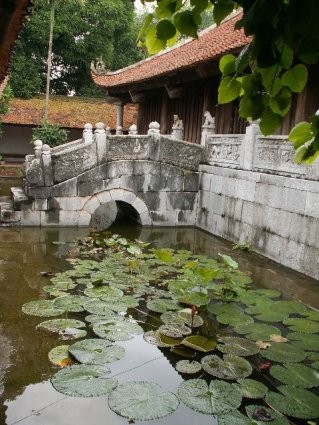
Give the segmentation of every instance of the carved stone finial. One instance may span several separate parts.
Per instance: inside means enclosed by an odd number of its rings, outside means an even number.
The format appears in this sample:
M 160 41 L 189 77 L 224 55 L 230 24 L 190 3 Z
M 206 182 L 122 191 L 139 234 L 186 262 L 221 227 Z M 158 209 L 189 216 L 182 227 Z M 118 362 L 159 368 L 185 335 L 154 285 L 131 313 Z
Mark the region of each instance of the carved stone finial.
M 111 129 L 108 125 L 105 129 L 106 134 L 109 135 L 111 134 Z
M 40 140 L 36 140 L 33 142 L 34 146 L 35 156 L 36 158 L 40 158 L 41 157 L 43 142 Z
M 42 147 L 42 154 L 46 155 L 50 155 L 51 153 L 51 147 L 47 144 L 43 144 Z
M 103 132 L 105 128 L 105 124 L 101 122 L 97 122 L 99 123 L 96 123 L 95 128 L 96 130 L 95 131 L 99 130 L 103 130 Z
M 154 121 L 150 123 L 149 126 L 148 134 L 153 134 L 151 133 L 160 134 L 160 124 L 158 122 Z
M 137 135 L 138 133 L 137 129 L 137 125 L 136 124 L 132 124 L 129 128 L 129 134 L 132 135 Z
M 100 58 L 95 61 L 92 61 L 91 64 L 91 70 L 96 74 L 104 74 L 108 72 L 108 71 L 105 66 L 105 64 L 101 56 Z
M 116 135 L 123 135 L 123 130 L 122 126 L 117 126 L 116 129 Z
M 86 123 L 84 126 L 83 135 L 82 139 L 84 143 L 89 143 L 93 141 L 93 130 L 92 132 L 93 127 L 91 123 Z
M 183 140 L 183 130 L 184 130 L 183 126 L 183 122 L 179 117 L 179 116 L 175 114 L 173 117 L 172 133 L 171 134 L 174 138 L 179 140 Z

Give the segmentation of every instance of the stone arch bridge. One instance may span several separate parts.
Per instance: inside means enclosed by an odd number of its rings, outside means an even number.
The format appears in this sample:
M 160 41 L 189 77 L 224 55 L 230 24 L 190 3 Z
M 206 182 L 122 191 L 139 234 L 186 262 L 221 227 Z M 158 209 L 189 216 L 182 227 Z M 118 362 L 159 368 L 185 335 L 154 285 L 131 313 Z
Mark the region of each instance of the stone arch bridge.
M 22 188 L 12 188 L 12 199 L 1 199 L 1 223 L 29 226 L 92 226 L 102 229 L 113 223 L 120 212 L 133 216 L 141 224 L 146 226 L 159 225 L 164 226 L 195 225 L 198 196 L 199 182 L 198 168 L 202 158 L 203 147 L 174 139 L 170 136 L 159 135 L 159 129 L 151 127 L 148 135 L 108 135 L 103 124 L 99 123 L 93 133 L 90 123 L 85 126 L 82 139 L 53 148 L 36 141 L 34 155 L 27 155 L 24 166 L 24 182 Z

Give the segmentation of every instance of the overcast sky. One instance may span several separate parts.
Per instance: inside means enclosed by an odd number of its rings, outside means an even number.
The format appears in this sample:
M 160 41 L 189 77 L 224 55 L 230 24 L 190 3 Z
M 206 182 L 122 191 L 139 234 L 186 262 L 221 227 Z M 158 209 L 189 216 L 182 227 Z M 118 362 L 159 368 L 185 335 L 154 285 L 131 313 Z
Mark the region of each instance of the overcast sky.
M 151 6 L 149 5 L 143 5 L 140 0 L 135 0 L 134 4 L 137 11 L 141 11 L 146 10 Z

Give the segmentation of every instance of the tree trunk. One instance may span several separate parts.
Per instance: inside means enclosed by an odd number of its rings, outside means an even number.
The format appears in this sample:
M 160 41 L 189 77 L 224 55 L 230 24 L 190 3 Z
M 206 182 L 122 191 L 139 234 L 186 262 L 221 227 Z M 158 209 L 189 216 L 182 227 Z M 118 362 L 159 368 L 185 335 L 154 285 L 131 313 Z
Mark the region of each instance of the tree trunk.
M 49 107 L 50 85 L 51 75 L 52 59 L 52 55 L 53 33 L 54 28 L 55 10 L 55 0 L 50 0 L 51 7 L 50 12 L 50 19 L 49 40 L 48 46 L 47 67 L 46 92 L 45 104 L 44 121 L 47 121 L 48 117 Z

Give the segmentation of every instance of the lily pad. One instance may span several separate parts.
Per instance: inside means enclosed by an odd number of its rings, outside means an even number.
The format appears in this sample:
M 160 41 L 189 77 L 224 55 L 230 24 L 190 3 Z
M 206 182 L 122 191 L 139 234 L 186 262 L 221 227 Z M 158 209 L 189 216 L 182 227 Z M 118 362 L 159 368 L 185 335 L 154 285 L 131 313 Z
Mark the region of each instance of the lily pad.
M 31 301 L 22 305 L 22 310 L 25 314 L 33 316 L 43 317 L 58 316 L 64 313 L 66 311 L 62 308 L 59 308 L 55 305 L 53 300 L 34 300 L 36 301 Z
M 306 389 L 290 386 L 279 386 L 277 389 L 281 392 L 280 393 L 270 392 L 266 395 L 266 402 L 278 411 L 285 415 L 303 419 L 317 419 L 319 416 L 319 396 Z
M 123 319 L 118 314 L 110 310 L 106 313 L 108 314 L 100 315 L 91 314 L 86 316 L 85 319 L 86 322 L 93 324 L 101 322 L 109 321 L 110 320 L 117 321 Z
M 122 301 L 122 298 L 118 299 L 119 298 L 101 297 L 101 301 L 105 302 L 109 308 L 111 310 L 118 313 L 126 313 L 128 308 L 126 303 Z
M 65 339 L 73 339 L 85 337 L 87 333 L 85 330 L 79 329 L 84 327 L 87 325 L 83 322 L 78 320 L 72 319 L 54 319 L 42 322 L 36 326 L 36 329 L 43 329 L 50 332 L 57 333 Z
M 283 322 L 287 327 L 288 325 L 289 329 L 295 332 L 310 333 L 314 333 L 319 332 L 319 322 L 314 321 L 306 319 L 296 318 L 288 318 Z
M 202 317 L 197 314 L 196 313 L 193 317 L 191 309 L 187 308 L 182 310 L 176 311 L 169 311 L 165 313 L 163 313 L 160 317 L 161 321 L 166 324 L 173 323 L 177 323 L 184 324 L 190 327 L 194 328 L 202 326 L 204 322 L 202 318 Z
M 260 351 L 256 343 L 250 340 L 244 338 L 234 337 L 221 337 L 218 341 L 217 349 L 222 352 L 239 356 L 250 356 L 256 354 Z
M 262 383 L 258 381 L 251 379 L 247 378 L 249 379 L 240 379 L 237 381 L 239 385 L 239 388 L 244 398 L 255 399 L 263 398 L 268 391 L 268 388 Z
M 244 415 L 240 412 L 237 410 L 218 416 L 218 425 L 231 425 L 229 424 L 236 425 L 252 425 L 252 423 L 251 419 Z
M 216 315 L 229 314 L 234 314 L 232 315 L 239 314 L 243 314 L 244 310 L 236 303 L 224 303 L 220 304 L 210 304 L 207 308 L 208 311 Z
M 274 410 L 264 406 L 256 405 L 247 405 L 246 408 L 246 412 L 251 421 L 250 424 L 255 423 L 259 425 L 262 425 L 269 422 L 273 425 L 291 425 L 287 418 L 283 416 Z
M 182 344 L 183 345 L 197 351 L 204 352 L 208 352 L 212 351 L 216 348 L 217 344 L 216 340 L 212 338 L 207 338 L 203 336 L 199 335 L 193 335 L 183 339 Z
M 124 356 L 125 352 L 125 348 L 113 344 L 106 340 L 96 338 L 94 339 L 86 339 L 82 341 L 77 342 L 73 344 L 69 347 L 69 351 L 75 359 L 81 363 L 86 364 L 104 364 L 113 362 L 120 359 Z
M 143 329 L 137 324 L 126 320 L 119 321 L 110 321 L 97 323 L 93 325 L 93 331 L 97 336 L 113 341 L 125 341 L 131 339 L 136 335 L 143 333 Z
M 173 393 L 162 390 L 160 386 L 152 382 L 138 381 L 132 381 L 134 382 L 121 383 L 109 396 L 108 403 L 111 410 L 120 415 L 131 420 L 151 420 L 164 417 L 172 413 L 177 409 L 179 402 L 177 398 Z
M 117 380 L 113 379 L 107 379 L 105 376 L 111 372 L 107 367 L 94 365 L 74 365 L 61 370 L 54 375 L 51 380 L 53 386 L 57 391 L 70 396 L 81 397 L 95 397 L 109 394 L 111 390 L 117 386 Z
M 192 291 L 187 293 L 180 298 L 180 302 L 189 305 L 199 307 L 205 305 L 206 305 L 210 302 L 211 298 L 210 296 L 204 293 Z
M 58 308 L 64 309 L 65 311 L 70 312 L 80 312 L 84 311 L 84 309 L 82 305 L 87 299 L 86 297 L 79 295 L 71 295 L 67 294 L 69 295 L 59 297 L 54 300 L 54 305 Z
M 319 351 L 319 336 L 318 334 L 296 333 L 290 333 L 286 336 L 290 341 L 292 344 L 296 345 L 305 350 L 314 351 Z
M 216 381 L 211 381 L 209 385 L 202 379 L 193 379 L 182 382 L 178 389 L 178 395 L 181 401 L 190 408 L 201 413 L 213 415 L 216 414 L 224 414 L 236 409 L 240 406 L 242 400 L 242 396 L 239 390 L 235 385 L 222 381 L 214 380 Z
M 231 325 L 232 326 L 249 325 L 254 323 L 254 321 L 252 317 L 243 313 L 241 314 L 236 313 L 234 314 L 228 313 L 219 314 L 216 318 L 219 323 Z
M 312 369 L 302 364 L 287 363 L 281 366 L 279 365 L 272 366 L 270 370 L 270 374 L 276 379 L 284 384 L 299 387 L 306 388 L 310 388 L 319 386 L 319 374 Z
M 104 285 L 100 286 L 94 286 L 90 288 L 86 288 L 84 291 L 84 295 L 88 297 L 95 298 L 108 297 L 112 297 L 119 298 L 123 296 L 123 291 L 120 290 L 120 289 Z
M 159 347 L 164 347 L 162 348 L 170 347 L 170 345 L 166 344 L 163 342 L 161 340 L 158 333 L 154 331 L 148 331 L 144 333 L 143 338 L 145 341 L 153 345 L 155 345 Z
M 243 325 L 239 325 L 234 327 L 235 331 L 239 334 L 245 334 L 247 338 L 248 338 L 255 341 L 264 340 L 269 340 L 270 335 L 276 334 L 280 335 L 281 334 L 280 330 L 276 327 L 272 325 L 261 323 L 253 323 L 255 324 Z
M 164 334 L 161 334 L 158 330 L 157 333 L 158 337 L 160 341 L 160 342 L 166 346 L 173 347 L 174 347 L 181 344 L 182 340 L 182 338 L 176 338 L 168 336 Z
M 154 299 L 156 300 L 152 300 L 148 301 L 146 305 L 148 309 L 154 312 L 161 313 L 163 313 L 170 310 L 177 310 L 180 308 L 179 304 L 175 301 L 174 300 L 160 299 Z
M 306 353 L 300 348 L 296 346 L 287 343 L 283 344 L 279 343 L 272 343 L 270 347 L 266 349 L 262 352 L 263 357 L 273 361 L 284 363 L 293 362 L 293 363 L 302 361 L 306 357 Z
M 67 345 L 61 345 L 56 347 L 55 347 L 49 351 L 48 356 L 49 359 L 51 363 L 55 365 L 60 367 L 64 367 L 72 365 L 74 362 L 70 357 L 68 349 L 70 347 Z
M 181 324 L 183 325 L 171 323 L 170 324 L 162 325 L 159 327 L 158 332 L 167 336 L 174 338 L 181 338 L 185 336 L 189 335 L 193 332 L 191 330 L 188 326 Z
M 84 306 L 85 310 L 92 314 L 97 315 L 101 315 L 101 316 L 110 314 L 111 309 L 108 303 L 100 299 L 92 298 L 83 303 L 83 308 Z
M 223 359 L 216 355 L 209 355 L 204 357 L 203 357 L 201 362 L 204 370 L 211 375 L 215 376 L 221 379 L 232 380 L 237 380 L 241 378 L 245 378 L 252 374 L 252 368 L 250 363 L 246 360 L 238 356 L 230 355 L 225 355 Z
M 199 362 L 192 360 L 194 361 L 185 360 L 181 360 L 177 362 L 175 366 L 176 370 L 182 373 L 187 374 L 195 374 L 199 372 L 202 368 L 201 364 Z
M 303 312 L 302 315 L 307 317 L 309 320 L 318 321 L 319 321 L 319 311 L 317 310 L 308 309 Z

